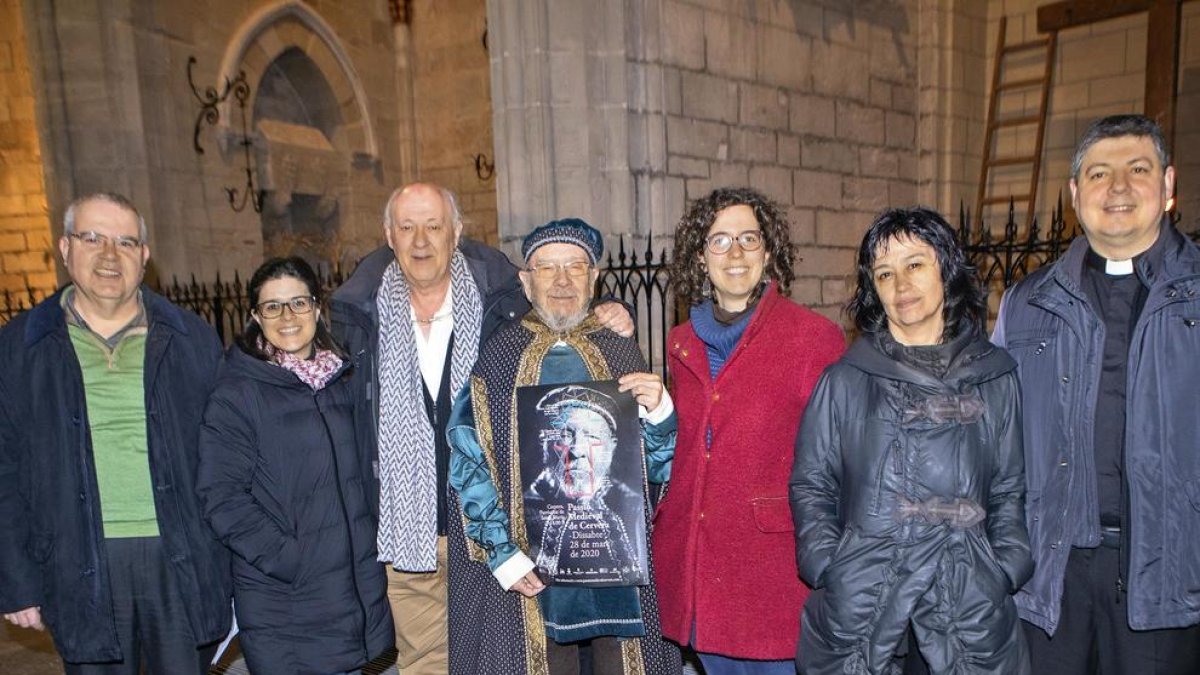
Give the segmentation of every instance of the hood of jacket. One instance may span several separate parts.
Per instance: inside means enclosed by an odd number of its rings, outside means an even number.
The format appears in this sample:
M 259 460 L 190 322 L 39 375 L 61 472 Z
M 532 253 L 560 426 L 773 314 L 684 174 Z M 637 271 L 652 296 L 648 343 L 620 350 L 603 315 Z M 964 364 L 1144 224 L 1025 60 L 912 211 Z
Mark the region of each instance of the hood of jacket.
M 977 329 L 972 329 L 972 336 L 962 348 L 952 357 L 945 377 L 940 379 L 930 373 L 898 360 L 880 350 L 874 334 L 866 334 L 857 338 L 843 357 L 843 362 L 871 376 L 906 382 L 933 389 L 957 389 L 963 385 L 976 385 L 1002 377 L 1016 368 L 1016 363 L 1006 352 L 987 341 Z

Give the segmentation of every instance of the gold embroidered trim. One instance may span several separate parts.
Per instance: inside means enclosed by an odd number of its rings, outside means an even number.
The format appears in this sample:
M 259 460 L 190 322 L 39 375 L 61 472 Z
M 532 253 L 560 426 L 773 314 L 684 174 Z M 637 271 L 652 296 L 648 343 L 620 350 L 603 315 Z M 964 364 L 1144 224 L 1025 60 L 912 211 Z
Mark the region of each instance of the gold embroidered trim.
M 536 598 L 520 597 L 526 637 L 526 675 L 549 675 L 549 671 L 547 651 L 547 639 L 543 619 L 540 613 L 540 607 Z
M 579 353 L 593 380 L 609 379 L 609 369 L 599 349 L 585 336 L 602 328 L 592 313 L 579 326 L 564 334 L 552 332 L 533 311 L 522 320 L 522 326 L 532 333 L 532 341 L 524 350 L 518 365 L 514 383 L 515 387 L 535 385 L 539 383 L 542 364 L 549 351 L 560 339 Z M 522 550 L 528 552 L 529 548 L 524 516 L 522 488 L 520 478 L 519 430 L 517 420 L 516 392 L 514 387 L 511 404 L 510 429 L 510 507 L 511 538 Z M 536 599 L 521 597 L 525 637 L 527 675 L 548 675 L 547 639 L 540 607 Z M 636 665 L 635 672 L 626 667 L 626 672 L 644 673 L 640 652 L 635 644 L 633 661 Z M 631 659 L 627 652 L 622 656 L 625 663 L 630 665 Z
M 624 671 L 625 675 L 645 675 L 645 669 L 641 647 L 641 639 L 637 638 L 631 639 L 620 639 Z

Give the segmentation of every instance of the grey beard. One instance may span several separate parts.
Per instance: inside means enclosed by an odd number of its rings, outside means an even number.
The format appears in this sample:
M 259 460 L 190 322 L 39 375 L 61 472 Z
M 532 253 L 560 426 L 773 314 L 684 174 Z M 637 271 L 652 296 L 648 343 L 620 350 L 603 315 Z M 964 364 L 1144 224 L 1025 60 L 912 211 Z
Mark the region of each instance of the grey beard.
M 534 309 L 547 327 L 557 333 L 564 333 L 580 325 L 586 318 L 591 309 L 586 306 L 577 313 L 567 316 L 555 316 L 545 310 L 541 307 L 535 304 Z

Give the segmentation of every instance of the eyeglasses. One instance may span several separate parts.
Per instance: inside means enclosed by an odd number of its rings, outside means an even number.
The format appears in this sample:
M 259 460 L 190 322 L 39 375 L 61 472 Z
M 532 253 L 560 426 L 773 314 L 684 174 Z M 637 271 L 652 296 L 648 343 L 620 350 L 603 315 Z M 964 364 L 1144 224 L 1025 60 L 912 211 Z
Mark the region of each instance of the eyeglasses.
M 565 270 L 568 277 L 575 278 L 586 276 L 593 267 L 591 263 L 584 261 L 574 261 L 567 263 L 544 262 L 528 268 L 528 271 L 532 273 L 537 279 L 544 281 L 553 280 L 558 276 L 560 270 Z
M 104 250 L 111 241 L 117 250 L 124 253 L 132 253 L 138 251 L 143 244 L 141 240 L 135 237 L 124 236 L 112 237 L 92 231 L 73 233 L 66 235 L 80 242 L 84 249 L 94 251 Z
M 290 309 L 294 315 L 308 314 L 314 309 L 315 303 L 315 298 L 311 296 L 298 296 L 285 301 L 269 301 L 261 303 L 256 306 L 256 310 L 261 318 L 272 319 L 280 317 L 283 313 L 285 307 Z
M 708 251 L 716 255 L 724 254 L 730 251 L 735 240 L 743 251 L 756 251 L 762 246 L 762 236 L 760 231 L 746 231 L 735 235 L 724 233 L 717 233 L 710 236 L 706 239 Z

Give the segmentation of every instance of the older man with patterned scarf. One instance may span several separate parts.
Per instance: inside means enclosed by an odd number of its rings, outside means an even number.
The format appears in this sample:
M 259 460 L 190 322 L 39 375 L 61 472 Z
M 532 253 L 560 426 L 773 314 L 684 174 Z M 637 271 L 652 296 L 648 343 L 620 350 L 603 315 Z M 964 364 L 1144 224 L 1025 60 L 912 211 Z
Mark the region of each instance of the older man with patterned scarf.
M 523 242 L 526 269 L 520 272 L 521 283 L 534 311 L 498 332 L 482 349 L 467 389 L 458 399 L 448 427 L 451 446 L 450 484 L 460 495 L 464 519 L 450 526 L 450 673 L 465 675 L 486 672 L 539 675 L 580 672 L 580 645 L 589 646 L 594 673 L 680 673 L 679 651 L 661 637 L 654 585 L 613 587 L 543 586 L 528 555 L 519 461 L 514 452 L 517 429 L 515 402 L 517 387 L 613 379 L 638 402 L 647 480 L 660 483 L 668 480 L 674 449 L 676 423 L 673 406 L 659 376 L 649 373 L 637 343 L 602 327 L 589 307 L 603 245 L 600 233 L 580 219 L 553 221 L 534 230 Z
M 350 279 L 334 293 L 331 304 L 332 329 L 347 350 L 355 367 L 355 395 L 361 403 L 356 421 L 365 476 L 379 479 L 366 481 L 371 503 L 379 508 L 379 558 L 388 564 L 388 593 L 395 621 L 399 667 L 408 675 L 440 675 L 447 670 L 446 584 L 447 470 L 449 453 L 444 431 L 454 395 L 465 384 L 481 345 L 500 326 L 519 319 L 529 308 L 517 279 L 515 266 L 499 251 L 461 236 L 464 223 L 454 193 L 433 183 L 414 183 L 394 191 L 384 211 L 384 233 L 388 243 L 362 260 Z M 627 310 L 615 302 L 597 309 L 615 329 L 631 335 L 634 329 Z

